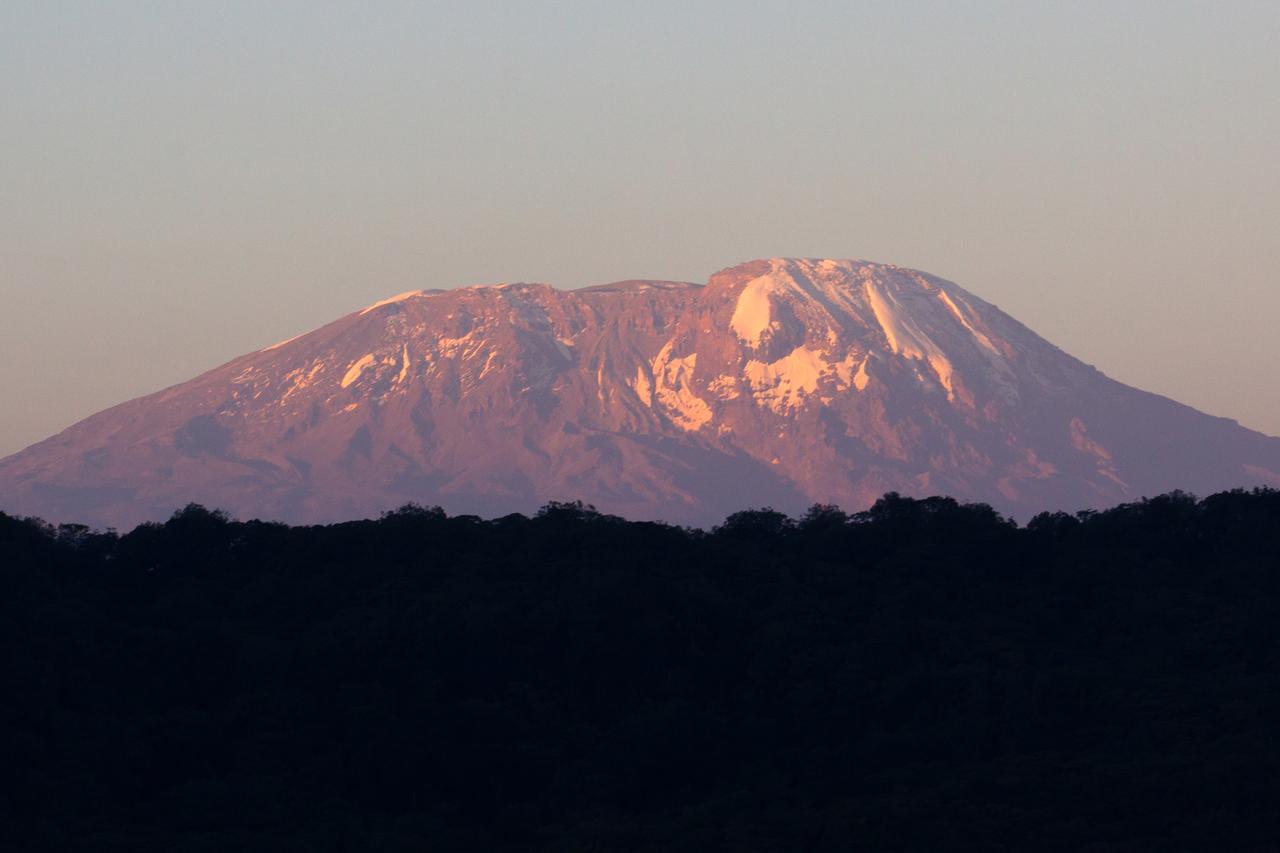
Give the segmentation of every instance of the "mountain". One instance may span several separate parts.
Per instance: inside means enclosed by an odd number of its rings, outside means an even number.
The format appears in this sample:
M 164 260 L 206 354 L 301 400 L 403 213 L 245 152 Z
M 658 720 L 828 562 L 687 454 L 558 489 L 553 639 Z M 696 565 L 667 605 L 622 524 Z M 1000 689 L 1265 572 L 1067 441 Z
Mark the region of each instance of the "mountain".
M 365 516 L 412 501 L 485 516 L 535 509 L 549 500 L 581 500 L 628 517 L 708 525 L 746 506 L 770 505 L 793 513 L 816 501 L 862 509 L 885 491 L 982 501 L 1022 518 L 1040 510 L 1097 507 L 1176 489 L 1204 493 L 1239 486 L 1280 484 L 1280 440 L 1117 382 L 1056 348 L 1006 314 L 951 282 L 898 266 L 846 260 L 768 259 L 724 269 L 706 283 L 627 281 L 564 292 L 540 283 L 414 291 L 387 299 L 297 338 L 245 355 L 188 382 L 111 408 L 0 462 L 0 510 L 119 527 L 163 517 L 190 500 L 252 516 L 307 523 Z

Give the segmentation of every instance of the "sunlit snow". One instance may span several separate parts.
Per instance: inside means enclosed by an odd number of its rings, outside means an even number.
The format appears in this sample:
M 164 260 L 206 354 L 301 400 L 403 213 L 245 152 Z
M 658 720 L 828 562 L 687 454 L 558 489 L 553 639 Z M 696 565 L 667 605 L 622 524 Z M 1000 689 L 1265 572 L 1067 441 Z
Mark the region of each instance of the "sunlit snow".
M 384 306 L 401 302 L 409 299 L 427 294 L 427 291 L 420 289 L 405 292 L 373 304 L 360 311 L 358 315 L 362 316 L 376 309 Z
M 345 389 L 355 382 L 360 376 L 363 371 L 374 363 L 376 357 L 372 353 L 364 356 L 351 365 L 341 381 L 340 386 Z

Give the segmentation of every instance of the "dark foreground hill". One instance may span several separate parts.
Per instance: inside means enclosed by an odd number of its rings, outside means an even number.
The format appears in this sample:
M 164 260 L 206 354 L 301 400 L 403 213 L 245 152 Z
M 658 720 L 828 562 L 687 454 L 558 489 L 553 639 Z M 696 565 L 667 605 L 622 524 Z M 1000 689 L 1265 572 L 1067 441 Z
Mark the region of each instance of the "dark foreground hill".
M 702 851 L 1276 849 L 1280 819 L 1280 492 L 1223 493 L 1201 501 L 1177 493 L 1095 514 L 1042 516 L 1020 529 L 985 507 L 888 496 L 857 517 L 818 507 L 797 522 L 770 512 L 741 513 L 710 533 L 614 519 L 571 504 L 491 521 L 408 508 L 378 520 L 308 528 L 233 522 L 197 507 L 121 537 L 0 517 L 0 774 L 0 847 L 6 850 L 165 851 Z

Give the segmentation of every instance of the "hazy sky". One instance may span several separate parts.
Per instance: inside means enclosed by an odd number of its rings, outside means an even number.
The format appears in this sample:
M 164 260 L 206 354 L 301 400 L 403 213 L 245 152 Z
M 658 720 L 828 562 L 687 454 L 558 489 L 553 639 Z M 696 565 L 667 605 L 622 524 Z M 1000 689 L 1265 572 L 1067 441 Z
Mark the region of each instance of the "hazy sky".
M 1280 435 L 1280 2 L 723 2 L 582 3 L 76 2 L 1 0 L 0 18 L 0 454 L 14 451 L 106 406 L 158 389 L 404 289 L 538 279 L 568 288 L 634 276 L 702 280 L 717 269 L 760 256 L 791 255 L 863 258 L 920 268 L 960 283 L 1111 376 Z

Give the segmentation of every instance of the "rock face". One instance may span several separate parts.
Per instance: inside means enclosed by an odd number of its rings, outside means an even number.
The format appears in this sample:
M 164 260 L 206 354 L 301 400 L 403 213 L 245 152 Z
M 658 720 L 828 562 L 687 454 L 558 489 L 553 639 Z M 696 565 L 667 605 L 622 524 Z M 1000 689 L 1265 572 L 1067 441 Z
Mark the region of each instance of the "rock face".
M 1280 441 L 1114 381 L 1046 342 L 1012 318 L 952 283 L 917 271 L 858 261 L 771 258 L 715 273 L 706 285 L 636 280 L 564 292 L 543 284 L 510 284 L 403 293 L 292 340 L 249 354 L 185 383 L 109 409 L 0 462 L 0 508 L 13 513 L 126 527 L 195 501 L 247 516 L 307 523 L 365 516 L 412 501 L 485 516 L 535 509 L 548 500 L 582 500 L 621 515 L 707 525 L 750 505 L 796 512 L 815 501 L 861 509 L 887 491 L 984 501 L 1024 519 L 1035 511 L 1103 506 L 1177 488 L 1202 493 L 1239 486 L 1280 485 Z

